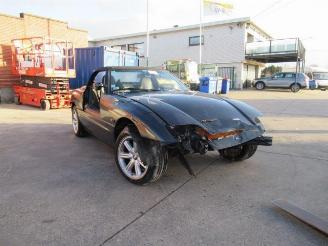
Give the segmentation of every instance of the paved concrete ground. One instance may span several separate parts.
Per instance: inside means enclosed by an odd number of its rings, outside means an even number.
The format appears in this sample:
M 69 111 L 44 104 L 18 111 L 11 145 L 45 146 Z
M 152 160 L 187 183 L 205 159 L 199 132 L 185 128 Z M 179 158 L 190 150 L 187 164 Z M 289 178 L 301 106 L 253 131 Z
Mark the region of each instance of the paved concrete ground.
M 275 138 L 274 147 L 260 147 L 254 157 L 246 161 L 232 164 L 221 160 L 215 152 L 204 156 L 196 155 L 187 157 L 198 174 L 196 178 L 191 178 L 176 160 L 171 159 L 168 174 L 156 183 L 141 187 L 130 184 L 121 176 L 113 161 L 113 153 L 110 147 L 91 137 L 80 139 L 74 137 L 71 128 L 69 110 L 55 110 L 44 112 L 34 108 L 12 105 L 0 105 L 0 245 L 202 245 L 328 245 L 328 238 L 320 233 L 274 207 L 270 201 L 280 198 L 285 199 L 327 220 L 328 214 L 328 92 L 314 91 L 305 91 L 295 94 L 283 92 L 231 92 L 230 97 L 243 99 L 264 112 L 263 120 L 269 131 Z

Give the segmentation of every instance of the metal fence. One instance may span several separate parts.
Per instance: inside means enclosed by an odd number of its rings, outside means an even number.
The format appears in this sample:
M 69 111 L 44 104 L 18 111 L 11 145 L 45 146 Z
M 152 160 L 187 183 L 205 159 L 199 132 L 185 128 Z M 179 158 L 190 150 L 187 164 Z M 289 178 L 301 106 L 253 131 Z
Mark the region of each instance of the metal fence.
M 236 80 L 235 67 L 221 67 L 216 64 L 202 64 L 200 68 L 199 68 L 201 76 L 212 76 L 226 78 L 230 80 L 231 81 L 230 85 L 230 89 L 235 89 Z

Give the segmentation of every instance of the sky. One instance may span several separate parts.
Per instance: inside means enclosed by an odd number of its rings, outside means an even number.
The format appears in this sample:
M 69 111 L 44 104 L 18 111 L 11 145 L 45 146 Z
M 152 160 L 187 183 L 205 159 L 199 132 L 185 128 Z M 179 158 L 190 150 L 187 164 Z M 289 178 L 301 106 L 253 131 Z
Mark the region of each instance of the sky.
M 224 0 L 224 2 L 231 3 L 235 6 L 230 15 L 222 15 L 214 17 L 203 17 L 204 22 L 242 17 L 250 17 L 259 26 L 275 38 L 283 38 L 300 37 L 306 49 L 306 65 L 315 65 L 328 68 L 328 33 L 325 26 L 328 22 L 328 1 L 322 0 L 314 0 L 310 1 L 300 0 Z M 146 31 L 146 0 L 19 0 L 0 0 L 0 12 L 16 16 L 23 12 L 52 18 L 67 21 L 71 27 L 88 30 L 90 39 Z M 175 25 L 180 26 L 199 23 L 199 10 L 200 0 L 149 0 L 149 17 L 151 30 L 171 27 Z

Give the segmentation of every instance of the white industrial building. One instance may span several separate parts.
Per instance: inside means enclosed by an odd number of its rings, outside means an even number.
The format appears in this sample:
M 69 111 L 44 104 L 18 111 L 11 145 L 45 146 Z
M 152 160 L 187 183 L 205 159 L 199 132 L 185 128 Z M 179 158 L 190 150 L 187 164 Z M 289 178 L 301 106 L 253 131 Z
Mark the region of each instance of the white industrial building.
M 203 24 L 202 51 L 202 74 L 213 74 L 230 78 L 233 82 L 233 88 L 242 88 L 243 83 L 247 80 L 252 80 L 260 75 L 260 71 L 265 64 L 245 59 L 246 49 L 246 44 L 251 42 L 268 40 L 272 37 L 252 22 L 249 17 L 236 19 L 212 22 Z M 199 62 L 199 25 L 192 25 L 188 26 L 176 26 L 172 28 L 150 31 L 149 58 L 149 66 L 162 66 L 167 60 L 188 59 Z M 89 46 L 105 46 L 139 52 L 141 58 L 141 66 L 146 64 L 145 56 L 147 39 L 145 31 L 140 33 L 130 34 L 103 38 L 94 40 L 89 42 Z

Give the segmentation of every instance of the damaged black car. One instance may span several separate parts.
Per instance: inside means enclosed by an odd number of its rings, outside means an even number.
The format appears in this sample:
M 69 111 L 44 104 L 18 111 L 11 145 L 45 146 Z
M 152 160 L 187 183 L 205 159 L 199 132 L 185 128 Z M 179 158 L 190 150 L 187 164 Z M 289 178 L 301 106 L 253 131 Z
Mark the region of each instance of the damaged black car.
M 167 171 L 169 155 L 176 155 L 191 175 L 195 175 L 185 158 L 186 154 L 198 153 L 204 154 L 208 151 L 216 151 L 225 159 L 232 161 L 241 161 L 249 158 L 255 154 L 258 145 L 270 146 L 273 138 L 263 135 L 265 130 L 259 118 L 262 114 L 252 107 L 242 102 L 214 95 L 191 91 L 178 79 L 167 71 L 156 69 L 137 67 L 107 67 L 97 69 L 91 76 L 87 85 L 75 90 L 72 94 L 72 122 L 75 135 L 81 138 L 89 133 L 106 142 L 114 145 L 116 163 L 123 176 L 131 182 L 137 184 L 143 184 L 156 181 Z

